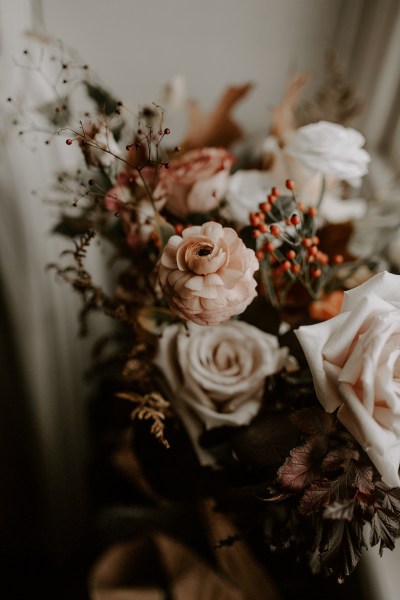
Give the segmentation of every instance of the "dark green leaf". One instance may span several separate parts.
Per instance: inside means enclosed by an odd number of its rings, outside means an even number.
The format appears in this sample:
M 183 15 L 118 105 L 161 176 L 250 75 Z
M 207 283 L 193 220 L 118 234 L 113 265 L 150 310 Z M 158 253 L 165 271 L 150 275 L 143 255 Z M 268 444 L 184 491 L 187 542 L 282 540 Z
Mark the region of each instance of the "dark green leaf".
M 68 123 L 70 116 L 70 111 L 68 103 L 68 98 L 64 98 L 60 99 L 60 102 L 52 102 L 44 104 L 40 106 L 36 109 L 39 113 L 45 116 L 51 124 L 57 127 L 65 127 Z
M 84 217 L 75 217 L 64 215 L 56 225 L 53 229 L 53 232 L 71 238 L 83 235 L 86 232 L 91 228 L 92 224 L 89 220 Z
M 249 226 L 244 227 L 239 233 L 239 235 L 242 240 L 247 247 L 253 249 L 255 252 L 256 248 L 256 240 L 253 236 L 253 227 L 249 225 Z
M 91 84 L 86 81 L 84 84 L 86 87 L 89 97 L 93 99 L 97 105 L 98 109 L 103 113 L 107 115 L 114 113 L 117 107 L 117 101 L 110 93 L 99 86 L 95 86 Z

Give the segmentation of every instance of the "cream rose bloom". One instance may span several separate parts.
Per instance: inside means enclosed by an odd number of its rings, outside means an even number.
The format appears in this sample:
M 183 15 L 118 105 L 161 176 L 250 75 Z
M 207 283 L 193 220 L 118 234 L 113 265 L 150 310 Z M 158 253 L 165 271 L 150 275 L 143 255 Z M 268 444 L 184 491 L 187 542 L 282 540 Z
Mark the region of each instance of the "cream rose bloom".
M 298 161 L 305 170 L 306 174 L 310 176 L 317 172 L 330 176 L 337 180 L 347 181 L 351 185 L 358 188 L 361 184 L 361 177 L 367 174 L 370 156 L 364 148 L 365 138 L 361 133 L 352 128 L 347 128 L 337 124 L 323 121 L 301 127 L 287 135 L 287 142 L 285 146 L 285 153 Z
M 172 392 L 171 398 L 177 412 L 181 417 L 203 464 L 212 463 L 210 455 L 198 446 L 198 438 L 204 428 L 209 429 L 224 426 L 238 426 L 247 425 L 257 414 L 261 405 L 265 378 L 283 368 L 288 355 L 288 349 L 279 347 L 277 338 L 261 331 L 255 327 L 243 322 L 233 320 L 207 329 L 191 323 L 188 330 L 181 324 L 166 327 L 160 340 L 157 356 L 155 361 L 167 380 Z
M 223 227 L 215 222 L 209 222 L 199 226 L 189 227 L 182 232 L 182 236 L 174 235 L 169 239 L 160 259 L 159 272 L 160 284 L 165 297 L 172 311 L 181 318 L 190 320 L 201 325 L 215 325 L 243 312 L 256 295 L 256 283 L 253 274 L 259 267 L 254 251 L 246 247 L 233 229 Z
M 300 327 L 296 332 L 310 366 L 317 395 L 325 410 L 332 412 L 338 409 L 338 418 L 365 450 L 381 475 L 385 483 L 390 486 L 400 486 L 399 470 L 400 456 L 400 276 L 382 272 L 356 288 L 346 292 L 341 312 L 336 317 L 316 325 Z

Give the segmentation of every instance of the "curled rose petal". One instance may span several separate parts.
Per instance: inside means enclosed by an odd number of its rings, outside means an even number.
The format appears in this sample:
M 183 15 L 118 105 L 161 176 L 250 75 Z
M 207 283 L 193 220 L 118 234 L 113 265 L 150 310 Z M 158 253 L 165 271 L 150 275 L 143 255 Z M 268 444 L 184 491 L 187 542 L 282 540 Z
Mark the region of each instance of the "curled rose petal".
M 159 268 L 160 283 L 165 297 L 172 311 L 181 318 L 203 325 L 215 325 L 243 312 L 256 295 L 256 282 L 253 275 L 259 266 L 253 250 L 246 247 L 233 229 L 222 227 L 219 223 L 209 222 L 201 226 L 190 227 L 183 231 L 182 237 L 175 235 L 170 238 L 161 256 Z

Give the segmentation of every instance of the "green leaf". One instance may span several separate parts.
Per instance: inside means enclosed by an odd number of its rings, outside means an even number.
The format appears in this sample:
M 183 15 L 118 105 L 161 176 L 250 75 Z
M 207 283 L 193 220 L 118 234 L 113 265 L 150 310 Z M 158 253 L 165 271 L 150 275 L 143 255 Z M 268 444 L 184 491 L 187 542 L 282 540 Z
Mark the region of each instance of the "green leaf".
M 254 251 L 256 250 L 256 240 L 253 236 L 253 227 L 249 225 L 241 229 L 239 233 L 239 235 L 242 240 L 246 246 Z
M 91 84 L 86 81 L 84 84 L 88 93 L 89 97 L 93 99 L 97 105 L 98 109 L 107 116 L 115 112 L 117 105 L 117 101 L 110 93 L 99 86 L 95 86 Z
M 68 102 L 68 97 L 63 97 L 65 98 L 60 99 L 60 102 L 54 102 L 46 103 L 40 106 L 36 109 L 39 113 L 45 116 L 51 124 L 59 128 L 64 127 L 68 124 L 70 116 L 71 115 Z
M 167 222 L 165 218 L 161 216 L 158 212 L 155 213 L 155 219 L 156 225 L 161 243 L 161 250 L 163 249 L 172 235 L 175 235 L 175 229 L 171 224 Z
M 160 307 L 144 307 L 138 313 L 137 320 L 142 329 L 153 335 L 157 336 L 161 335 L 164 328 L 170 324 L 177 321 L 176 316 L 168 309 Z
M 59 234 L 69 238 L 72 238 L 83 235 L 86 232 L 92 227 L 92 223 L 84 217 L 75 217 L 63 215 L 60 220 L 55 226 L 52 231 Z

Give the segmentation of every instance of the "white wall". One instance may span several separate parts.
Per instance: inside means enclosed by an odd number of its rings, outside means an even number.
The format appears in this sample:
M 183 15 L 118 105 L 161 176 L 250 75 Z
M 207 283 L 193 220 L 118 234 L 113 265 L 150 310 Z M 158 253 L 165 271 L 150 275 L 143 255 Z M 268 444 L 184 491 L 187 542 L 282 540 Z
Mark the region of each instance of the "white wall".
M 43 0 L 43 12 L 47 30 L 77 48 L 84 59 L 123 100 L 135 108 L 140 104 L 155 100 L 160 87 L 178 72 L 185 76 L 189 95 L 199 100 L 208 109 L 226 85 L 251 81 L 256 86 L 250 97 L 241 105 L 237 112 L 239 119 L 250 133 L 267 128 L 269 107 L 277 103 L 282 95 L 289 70 L 299 69 L 312 72 L 317 80 L 323 71 L 325 51 L 333 47 L 342 0 L 118 0 L 111 2 L 92 0 Z

